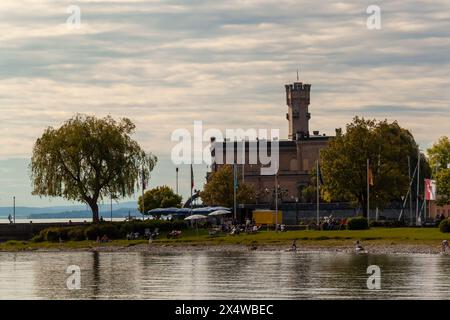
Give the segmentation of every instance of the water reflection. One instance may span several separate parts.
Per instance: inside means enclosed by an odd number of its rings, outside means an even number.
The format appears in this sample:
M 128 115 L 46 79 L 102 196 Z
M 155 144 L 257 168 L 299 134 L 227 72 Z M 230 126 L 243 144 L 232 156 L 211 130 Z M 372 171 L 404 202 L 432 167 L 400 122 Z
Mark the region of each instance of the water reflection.
M 25 253 L 0 253 L 0 298 L 5 299 L 248 299 L 390 299 L 407 298 L 448 299 L 450 290 L 450 257 L 425 255 L 361 255 L 338 253 L 310 253 L 266 252 L 195 252 L 159 254 L 139 253 L 58 252 L 52 253 L 29 252 Z M 66 285 L 66 268 L 70 265 L 78 265 L 81 269 L 81 290 L 67 290 Z M 365 273 L 369 265 L 379 265 L 382 271 L 381 290 L 368 290 L 365 285 L 369 275 Z

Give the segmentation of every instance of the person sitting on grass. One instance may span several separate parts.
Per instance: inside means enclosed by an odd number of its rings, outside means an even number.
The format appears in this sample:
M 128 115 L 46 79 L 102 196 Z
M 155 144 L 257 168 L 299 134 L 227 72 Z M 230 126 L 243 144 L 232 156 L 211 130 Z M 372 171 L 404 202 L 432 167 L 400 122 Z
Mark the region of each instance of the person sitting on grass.
M 364 251 L 364 249 L 360 243 L 360 242 L 358 239 L 355 243 L 355 252 L 360 252 Z
M 296 240 L 293 240 L 291 247 L 291 251 L 294 252 L 298 251 L 297 250 Z
M 104 243 L 109 242 L 110 241 L 106 234 L 102 236 L 104 237 L 101 238 L 101 242 Z
M 233 235 L 239 235 L 240 231 L 240 230 L 239 226 L 235 225 L 236 226 L 233 226 L 230 234 Z

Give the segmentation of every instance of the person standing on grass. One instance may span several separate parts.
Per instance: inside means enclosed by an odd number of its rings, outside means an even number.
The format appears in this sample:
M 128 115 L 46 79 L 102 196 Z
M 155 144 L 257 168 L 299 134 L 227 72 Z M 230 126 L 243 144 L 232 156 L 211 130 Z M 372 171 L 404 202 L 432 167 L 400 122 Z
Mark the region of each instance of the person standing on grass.
M 445 253 L 449 247 L 449 245 L 448 240 L 443 240 L 441 245 L 442 247 L 442 253 Z

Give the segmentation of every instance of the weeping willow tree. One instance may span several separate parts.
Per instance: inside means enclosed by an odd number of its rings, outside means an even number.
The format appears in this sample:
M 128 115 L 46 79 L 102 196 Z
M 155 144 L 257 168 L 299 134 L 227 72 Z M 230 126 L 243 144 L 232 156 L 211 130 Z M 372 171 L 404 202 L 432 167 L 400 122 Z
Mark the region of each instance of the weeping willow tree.
M 34 145 L 30 167 L 34 195 L 54 197 L 62 197 L 69 200 L 86 203 L 91 208 L 94 223 L 99 221 L 98 201 L 107 198 L 118 199 L 133 195 L 139 184 L 147 180 L 157 161 L 156 156 L 145 152 L 131 136 L 135 130 L 135 125 L 126 117 L 117 122 L 109 116 L 104 118 L 82 115 L 77 115 L 67 121 L 59 128 L 48 127 Z

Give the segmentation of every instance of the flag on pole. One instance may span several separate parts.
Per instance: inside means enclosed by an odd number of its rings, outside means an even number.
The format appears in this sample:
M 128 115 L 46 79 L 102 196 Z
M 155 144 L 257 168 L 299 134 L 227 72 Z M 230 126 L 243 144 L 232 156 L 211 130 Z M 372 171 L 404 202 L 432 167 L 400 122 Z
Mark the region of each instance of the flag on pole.
M 318 171 L 319 182 L 322 186 L 324 183 L 321 171 L 320 162 L 318 162 L 318 167 L 317 169 Z
M 374 185 L 374 178 L 373 174 L 372 169 L 370 166 L 368 172 L 368 177 L 369 185 L 372 186 Z
M 429 200 L 433 201 L 436 200 L 437 187 L 436 186 L 436 180 L 426 179 L 425 180 L 425 200 Z

